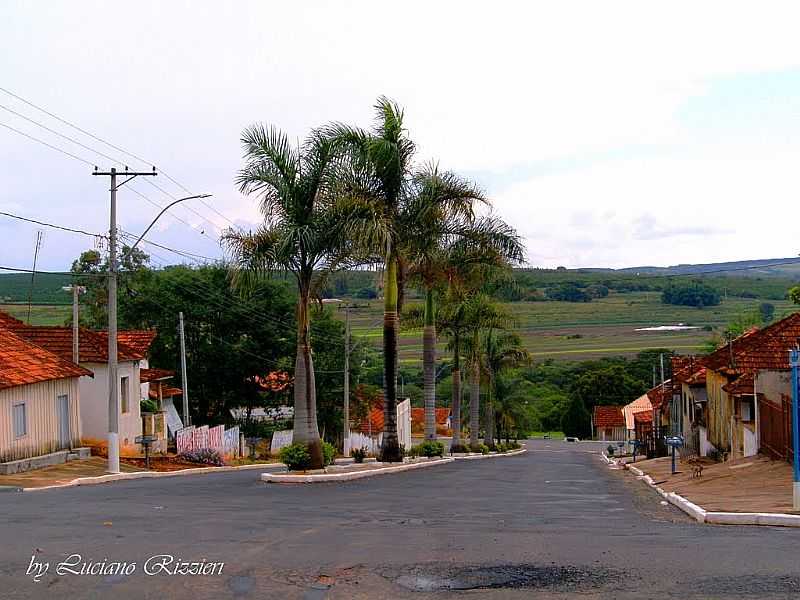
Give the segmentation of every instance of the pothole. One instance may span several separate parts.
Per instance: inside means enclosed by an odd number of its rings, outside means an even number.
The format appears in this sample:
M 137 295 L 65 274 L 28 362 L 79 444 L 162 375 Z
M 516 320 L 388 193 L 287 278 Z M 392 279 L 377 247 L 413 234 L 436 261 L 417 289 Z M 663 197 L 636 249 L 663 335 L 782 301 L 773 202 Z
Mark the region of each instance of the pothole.
M 619 574 L 604 568 L 596 567 L 587 568 L 572 566 L 522 564 L 492 565 L 471 565 L 430 564 L 409 566 L 399 569 L 392 573 L 382 573 L 402 587 L 412 591 L 429 592 L 456 590 L 536 588 L 585 589 L 601 587 L 613 576 L 615 581 L 619 581 Z

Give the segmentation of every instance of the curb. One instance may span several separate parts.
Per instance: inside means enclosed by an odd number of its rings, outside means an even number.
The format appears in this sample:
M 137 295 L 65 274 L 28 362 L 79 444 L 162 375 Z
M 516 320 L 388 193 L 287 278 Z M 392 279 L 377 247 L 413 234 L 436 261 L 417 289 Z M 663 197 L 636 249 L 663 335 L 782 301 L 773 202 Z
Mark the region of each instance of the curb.
M 666 492 L 655 484 L 652 478 L 634 466 L 624 465 L 624 467 L 634 473 L 637 479 L 643 481 L 652 488 L 667 501 L 687 514 L 699 523 L 722 525 L 746 525 L 767 526 L 800 527 L 800 515 L 794 515 L 779 513 L 729 512 L 715 512 L 706 510 L 674 492 Z
M 452 456 L 452 459 L 457 460 L 471 460 L 491 458 L 504 457 L 518 455 L 527 452 L 527 449 L 522 448 L 514 451 L 504 453 L 486 454 L 470 454 L 458 456 Z
M 29 492 L 101 484 L 124 480 L 128 480 L 185 476 L 199 474 L 217 473 L 270 468 L 287 468 L 283 463 L 265 463 L 261 464 L 218 467 L 202 467 L 164 472 L 144 471 L 104 475 L 93 477 L 81 477 L 64 483 L 38 487 L 16 488 L 20 491 Z
M 267 483 L 316 483 L 349 481 L 369 477 L 412 470 L 434 466 L 454 462 L 454 458 L 443 458 L 437 460 L 386 467 L 375 469 L 345 473 L 332 473 L 301 475 L 291 475 L 287 473 L 263 473 L 259 479 Z

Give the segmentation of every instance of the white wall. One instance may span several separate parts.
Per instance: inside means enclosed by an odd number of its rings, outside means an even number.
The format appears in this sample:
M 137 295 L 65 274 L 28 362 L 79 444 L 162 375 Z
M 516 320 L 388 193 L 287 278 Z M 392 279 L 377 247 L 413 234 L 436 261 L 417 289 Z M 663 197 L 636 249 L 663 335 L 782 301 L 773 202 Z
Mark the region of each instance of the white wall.
M 68 378 L 49 381 L 0 390 L 0 462 L 29 458 L 58 451 L 62 449 L 59 445 L 59 417 L 57 407 L 57 398 L 60 394 L 69 396 L 70 420 L 70 435 L 74 447 L 79 447 L 81 435 L 79 388 L 78 378 Z M 26 408 L 26 435 L 16 438 L 13 429 L 12 406 L 24 401 Z
M 94 378 L 82 377 L 80 385 L 82 437 L 102 442 L 107 440 L 108 428 L 108 365 L 104 363 L 80 363 L 95 374 Z M 135 446 L 135 437 L 142 435 L 142 426 L 139 401 L 140 395 L 139 361 L 121 361 L 118 366 L 118 374 L 120 381 L 124 377 L 129 377 L 129 412 L 120 414 L 119 440 L 121 448 Z

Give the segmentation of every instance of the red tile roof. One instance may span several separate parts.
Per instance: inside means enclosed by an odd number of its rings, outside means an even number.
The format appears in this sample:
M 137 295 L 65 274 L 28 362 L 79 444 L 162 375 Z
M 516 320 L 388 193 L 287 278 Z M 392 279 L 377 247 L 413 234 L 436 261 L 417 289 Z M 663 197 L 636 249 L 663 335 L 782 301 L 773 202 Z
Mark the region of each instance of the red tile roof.
M 374 435 L 382 432 L 384 425 L 384 412 L 383 407 L 376 407 L 371 409 L 367 417 L 360 422 L 356 428 L 360 432 L 364 434 L 370 434 Z
M 170 379 L 175 376 L 175 371 L 155 368 L 142 368 L 140 371 L 140 383 L 146 383 L 161 380 Z
M 9 329 L 25 325 L 24 322 L 4 312 L 0 311 L 0 327 L 9 328 Z
M 175 387 L 170 387 L 162 386 L 162 397 L 167 398 L 175 396 L 182 396 L 182 389 Z M 158 400 L 158 386 L 150 386 L 148 393 L 149 398 L 154 400 Z
M 671 380 L 668 380 L 663 383 L 647 391 L 646 393 L 654 409 L 658 409 L 666 402 L 668 402 L 672 393 L 672 389 Z
M 447 420 L 450 416 L 450 408 L 435 408 L 435 421 L 437 425 L 446 425 Z M 411 411 L 412 426 L 415 424 L 424 424 L 425 418 L 425 408 L 412 408 Z
M 672 356 L 672 380 L 674 384 L 686 383 L 690 385 L 704 385 L 706 380 L 706 371 L 704 366 L 703 368 L 700 357 L 690 356 Z
M 25 340 L 8 329 L 0 328 L 0 389 L 60 379 L 84 376 L 94 376 L 91 372 L 36 345 Z
M 753 395 L 754 391 L 754 373 L 745 373 L 732 382 L 731 382 L 721 387 L 727 393 L 734 396 Z
M 621 406 L 615 406 L 606 405 L 602 406 L 595 406 L 593 410 L 593 422 L 595 427 L 602 428 L 625 427 L 625 421 Z
M 634 422 L 652 422 L 653 418 L 652 411 L 643 411 L 634 413 L 633 418 L 634 416 Z
M 702 362 L 708 369 L 729 373 L 762 370 L 789 370 L 789 350 L 795 347 L 800 339 L 800 311 L 773 323 L 762 329 L 745 333 L 732 341 L 732 350 L 727 344 L 704 358 Z M 733 356 L 733 365 L 731 365 L 731 352 Z
M 67 360 L 72 360 L 72 331 L 71 327 L 53 326 L 25 326 L 12 329 L 19 336 L 52 352 Z M 79 332 L 79 359 L 81 363 L 106 363 L 108 359 L 108 337 L 107 332 L 99 332 L 81 328 Z M 118 361 L 138 360 L 145 356 L 123 343 L 118 343 Z
M 118 332 L 118 342 L 122 343 L 130 348 L 146 357 L 149 352 L 150 347 L 156 336 L 156 330 L 123 330 Z

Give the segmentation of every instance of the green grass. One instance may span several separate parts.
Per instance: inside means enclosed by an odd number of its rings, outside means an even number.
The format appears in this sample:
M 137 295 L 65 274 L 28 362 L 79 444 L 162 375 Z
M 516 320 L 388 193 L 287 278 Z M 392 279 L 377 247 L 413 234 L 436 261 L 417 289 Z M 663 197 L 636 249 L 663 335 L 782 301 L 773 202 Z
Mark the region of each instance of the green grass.
M 698 351 L 715 333 L 719 333 L 740 314 L 755 310 L 763 300 L 730 297 L 718 306 L 702 309 L 662 304 L 659 292 L 633 292 L 624 294 L 614 293 L 605 298 L 586 303 L 552 302 L 517 302 L 504 304 L 517 320 L 517 329 L 526 347 L 536 359 L 583 360 L 615 355 L 632 356 L 645 349 L 667 347 L 684 354 Z M 363 304 L 364 308 L 350 315 L 353 334 L 365 338 L 377 347 L 381 346 L 382 332 L 382 302 L 376 300 Z M 422 351 L 422 333 L 420 329 L 401 330 L 400 343 L 400 362 L 406 366 L 420 364 Z M 711 332 L 701 329 L 682 332 L 636 332 L 637 327 L 667 325 L 678 323 L 713 328 Z M 795 310 L 796 306 L 787 301 L 772 301 L 776 308 L 776 319 Z M 438 352 L 443 354 L 446 340 L 441 337 Z
M 31 316 L 30 321 L 32 325 L 64 325 L 69 317 L 71 312 L 71 305 L 33 305 L 31 308 Z M 28 309 L 27 304 L 0 304 L 0 310 L 24 321 L 27 321 Z

